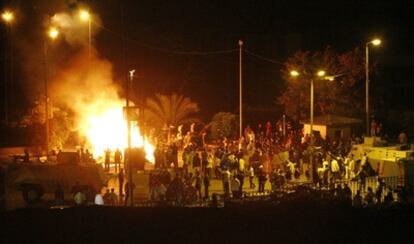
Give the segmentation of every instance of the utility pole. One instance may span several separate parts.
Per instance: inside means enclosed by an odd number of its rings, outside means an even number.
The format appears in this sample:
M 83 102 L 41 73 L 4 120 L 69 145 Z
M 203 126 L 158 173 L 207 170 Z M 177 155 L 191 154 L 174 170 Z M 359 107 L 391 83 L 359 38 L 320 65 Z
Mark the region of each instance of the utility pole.
M 132 150 L 131 145 L 131 127 L 130 108 L 129 104 L 130 94 L 130 87 L 132 83 L 134 75 L 135 70 L 131 70 L 130 72 L 129 70 L 129 80 L 127 80 L 126 99 L 126 106 L 127 126 L 127 134 L 128 132 L 127 139 L 128 146 L 127 153 L 125 159 L 126 162 L 128 166 L 128 183 L 129 187 L 128 188 L 129 194 L 130 206 L 133 206 L 133 182 L 132 171 L 131 150 Z
M 242 106 L 242 51 L 243 41 L 241 40 L 240 39 L 238 43 L 239 45 L 239 138 L 243 137 L 242 136 L 243 125 L 242 124 L 243 119 Z
M 309 159 L 310 165 L 309 163 L 310 168 L 309 172 L 311 181 L 313 182 L 314 177 L 313 172 L 314 174 L 313 156 L 314 152 L 314 137 L 313 133 L 314 115 L 314 79 L 312 78 L 310 82 L 310 106 L 310 155 Z
M 44 70 L 44 92 L 45 100 L 44 98 L 45 106 L 45 144 L 46 156 L 46 160 L 48 159 L 49 145 L 49 106 L 48 87 L 48 67 L 47 58 L 48 53 L 47 46 L 47 42 L 45 39 L 44 44 Z

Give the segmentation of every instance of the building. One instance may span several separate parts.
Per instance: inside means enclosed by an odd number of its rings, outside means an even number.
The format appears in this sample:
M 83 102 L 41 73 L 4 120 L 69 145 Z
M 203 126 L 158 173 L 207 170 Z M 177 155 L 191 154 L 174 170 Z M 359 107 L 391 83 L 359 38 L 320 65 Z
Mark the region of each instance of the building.
M 331 138 L 338 138 L 349 139 L 354 131 L 353 131 L 355 127 L 362 123 L 362 121 L 358 119 L 354 118 L 340 116 L 334 115 L 325 115 L 323 116 L 314 117 L 313 128 L 314 135 L 319 134 L 324 140 L 328 135 L 330 139 Z M 306 121 L 300 121 L 300 123 L 304 125 L 304 134 L 310 134 L 310 120 Z

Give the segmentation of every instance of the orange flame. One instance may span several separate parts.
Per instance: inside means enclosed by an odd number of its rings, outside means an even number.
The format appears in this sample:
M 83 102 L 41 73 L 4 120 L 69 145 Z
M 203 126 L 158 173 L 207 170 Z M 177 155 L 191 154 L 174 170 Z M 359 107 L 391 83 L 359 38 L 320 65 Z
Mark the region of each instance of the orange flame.
M 79 122 L 79 128 L 81 133 L 86 136 L 87 140 L 91 145 L 96 158 L 103 157 L 105 149 L 109 149 L 112 151 L 119 149 L 123 150 L 127 148 L 127 124 L 123 114 L 123 102 L 119 100 L 120 101 L 96 101 L 94 108 L 92 114 L 90 109 Z M 146 154 L 146 158 L 149 162 L 154 163 L 154 158 L 153 154 L 154 150 L 154 146 L 146 140 L 144 146 L 144 139 L 136 122 L 132 122 L 131 135 L 131 147 L 144 147 Z

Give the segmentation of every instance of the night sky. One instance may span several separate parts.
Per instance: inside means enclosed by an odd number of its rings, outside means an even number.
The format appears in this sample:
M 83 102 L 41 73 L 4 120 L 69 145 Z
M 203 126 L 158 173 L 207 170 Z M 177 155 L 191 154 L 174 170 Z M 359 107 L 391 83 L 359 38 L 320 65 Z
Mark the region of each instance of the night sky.
M 135 69 L 138 76 L 133 84 L 136 98 L 142 94 L 147 97 L 157 93 L 176 92 L 190 97 L 200 105 L 202 119 L 208 121 L 214 113 L 221 111 L 238 112 L 238 40 L 243 39 L 245 50 L 270 60 L 266 60 L 244 52 L 244 102 L 247 107 L 273 110 L 272 116 L 277 116 L 282 109 L 275 104 L 276 98 L 286 84 L 280 77 L 281 63 L 298 50 L 323 50 L 327 45 L 340 52 L 350 50 L 358 46 L 363 48 L 366 42 L 375 37 L 383 38 L 383 46 L 371 51 L 371 60 L 378 65 L 378 76 L 372 78 L 373 90 L 376 82 L 387 89 L 386 100 L 388 108 L 412 109 L 409 100 L 414 85 L 409 70 L 413 67 L 414 45 L 414 26 L 411 21 L 414 8 L 414 1 L 405 0 L 387 1 L 359 1 L 355 0 L 339 1 L 300 1 L 296 0 L 284 1 L 267 0 L 245 1 L 213 1 L 188 0 L 172 1 L 150 0 L 143 1 L 129 0 L 118 1 L 112 0 L 78 1 L 78 3 L 85 3 L 100 17 L 103 26 L 95 36 L 94 41 L 100 56 L 109 60 L 115 69 L 115 79 L 120 85 L 124 85 L 128 70 Z M 56 1 L 52 4 L 48 1 L 3 1 L 2 8 L 9 6 L 18 10 L 21 18 L 13 27 L 15 41 L 15 79 L 11 94 L 27 94 L 23 98 L 13 100 L 11 107 L 21 110 L 31 101 L 30 85 L 41 77 L 35 63 L 30 73 L 22 66 L 28 51 L 20 46 L 37 47 L 32 55 L 41 59 L 41 33 L 39 29 L 43 28 L 45 16 L 61 11 L 69 11 L 77 8 L 76 1 Z M 53 48 L 56 70 L 62 65 L 73 50 L 63 43 Z M 2 66 L 3 68 L 6 32 L 2 24 Z M 210 51 L 236 49 L 220 54 L 211 54 Z M 4 95 L 4 84 L 1 88 Z

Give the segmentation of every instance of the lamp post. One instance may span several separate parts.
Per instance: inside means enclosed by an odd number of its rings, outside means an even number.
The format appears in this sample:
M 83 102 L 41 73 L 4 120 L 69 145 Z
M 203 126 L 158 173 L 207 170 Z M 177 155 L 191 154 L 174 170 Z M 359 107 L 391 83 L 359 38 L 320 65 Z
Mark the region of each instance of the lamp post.
M 4 82 L 4 117 L 6 124 L 8 124 L 9 118 L 8 106 L 9 100 L 9 95 L 8 93 L 9 89 L 8 82 L 13 83 L 13 49 L 12 44 L 13 46 L 13 42 L 11 39 L 11 27 L 15 17 L 13 12 L 9 10 L 5 10 L 1 15 L 1 20 L 5 23 L 6 27 L 7 35 L 10 39 L 5 41 L 5 59 L 4 63 L 5 67 L 4 74 L 5 77 Z M 10 66 L 8 66 L 8 60 L 10 60 Z
M 314 166 L 313 163 L 314 143 L 313 127 L 314 121 L 314 76 L 312 76 L 310 80 L 310 147 L 309 166 L 310 179 L 311 179 L 312 183 L 314 178 L 313 171 Z M 316 73 L 317 78 L 322 79 L 323 79 L 327 76 L 325 76 L 325 71 L 321 70 Z M 297 71 L 294 70 L 290 72 L 291 77 L 296 77 L 300 75 L 301 74 Z M 331 75 L 328 79 L 331 80 L 333 79 Z
M 242 106 L 242 51 L 243 41 L 241 40 L 240 39 L 238 43 L 239 47 L 239 138 L 243 137 L 242 136 L 242 123 L 243 119 Z
M 91 24 L 91 15 L 88 11 L 84 10 L 80 10 L 79 12 L 79 16 L 82 21 L 87 21 L 88 23 L 88 60 L 90 66 L 91 56 L 91 51 L 92 41 Z
M 131 127 L 130 108 L 129 104 L 130 94 L 130 87 L 134 76 L 135 70 L 131 70 L 130 72 L 129 70 L 129 80 L 127 80 L 126 99 L 126 106 L 127 126 L 127 148 L 128 146 L 127 152 L 128 152 L 125 158 L 126 158 L 126 162 L 128 166 L 128 183 L 129 187 L 128 188 L 129 202 L 130 206 L 133 206 L 133 182 L 132 171 L 131 150 Z
M 370 132 L 369 109 L 369 45 L 371 44 L 375 46 L 377 46 L 381 44 L 381 40 L 379 39 L 375 39 L 371 41 L 366 43 L 365 46 L 365 87 L 366 95 L 365 93 L 366 99 L 365 103 L 366 127 L 366 136 L 370 136 Z
M 45 140 L 46 160 L 48 159 L 49 147 L 49 129 L 50 125 L 49 116 L 49 106 L 48 85 L 48 51 L 47 40 L 45 37 L 43 45 L 44 57 L 44 82 L 45 104 Z M 49 38 L 53 41 L 54 40 L 58 37 L 59 33 L 59 32 L 55 27 L 51 27 L 48 32 L 47 34 Z

